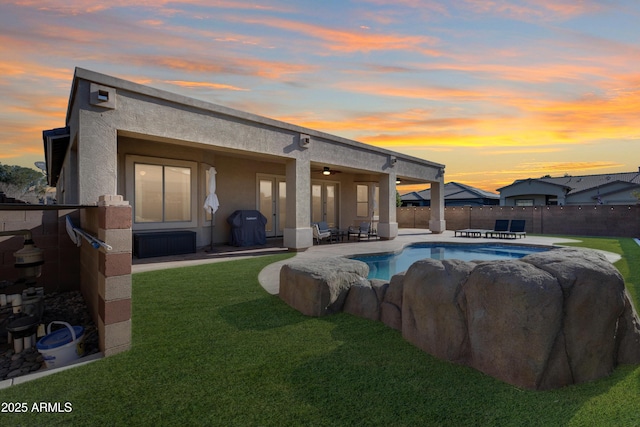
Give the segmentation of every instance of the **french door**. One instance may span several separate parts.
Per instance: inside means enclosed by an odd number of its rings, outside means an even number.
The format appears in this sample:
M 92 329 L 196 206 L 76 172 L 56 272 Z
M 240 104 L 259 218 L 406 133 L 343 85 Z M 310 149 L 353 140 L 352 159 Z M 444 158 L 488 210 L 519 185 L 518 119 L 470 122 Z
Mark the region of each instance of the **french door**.
M 318 222 L 322 221 L 326 222 L 329 227 L 339 227 L 338 204 L 338 185 L 337 183 L 314 181 L 311 187 L 311 212 L 312 222 Z
M 285 227 L 286 213 L 286 184 L 285 177 L 277 176 L 273 176 L 259 175 L 257 179 L 258 188 L 257 203 L 257 209 L 268 219 L 265 227 L 266 237 L 282 236 Z

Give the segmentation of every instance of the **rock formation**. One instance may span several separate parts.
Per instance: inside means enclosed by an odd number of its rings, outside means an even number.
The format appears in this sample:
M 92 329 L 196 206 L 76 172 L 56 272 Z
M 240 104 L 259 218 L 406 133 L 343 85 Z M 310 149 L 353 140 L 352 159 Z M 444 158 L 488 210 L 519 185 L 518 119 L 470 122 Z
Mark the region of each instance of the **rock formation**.
M 285 265 L 281 270 L 280 297 L 290 305 L 306 315 L 321 316 L 342 310 L 355 315 L 382 322 L 402 332 L 404 338 L 424 351 L 442 359 L 469 366 L 508 383 L 526 389 L 551 389 L 593 380 L 609 375 L 617 364 L 640 364 L 640 320 L 625 289 L 621 275 L 605 257 L 595 251 L 567 248 L 561 248 L 527 256 L 519 260 L 472 262 L 427 259 L 416 262 L 405 272 L 394 276 L 389 283 L 365 280 L 369 268 L 362 262 L 341 258 L 322 259 Z

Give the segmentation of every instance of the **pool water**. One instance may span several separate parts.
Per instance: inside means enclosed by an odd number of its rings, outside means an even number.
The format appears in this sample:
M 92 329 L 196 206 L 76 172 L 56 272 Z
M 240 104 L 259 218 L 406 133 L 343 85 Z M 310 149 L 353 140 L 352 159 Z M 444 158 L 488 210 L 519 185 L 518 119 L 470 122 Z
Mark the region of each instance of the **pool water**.
M 447 259 L 457 259 L 467 261 L 482 261 L 520 258 L 530 254 L 547 251 L 551 248 L 539 247 L 497 244 L 449 244 L 419 243 L 407 246 L 400 253 L 392 253 L 372 255 L 358 255 L 350 258 L 362 261 L 368 264 L 370 272 L 368 278 L 388 280 L 395 274 L 406 270 L 416 261 L 427 258 L 442 260 Z

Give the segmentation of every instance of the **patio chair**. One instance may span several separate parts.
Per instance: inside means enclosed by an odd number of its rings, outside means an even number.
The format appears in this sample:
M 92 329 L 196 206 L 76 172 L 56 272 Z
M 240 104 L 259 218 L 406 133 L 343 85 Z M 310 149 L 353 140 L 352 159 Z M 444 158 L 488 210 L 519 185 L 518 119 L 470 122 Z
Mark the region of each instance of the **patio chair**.
M 350 236 L 353 235 L 357 237 L 359 241 L 360 240 L 365 237 L 369 240 L 372 237 L 377 237 L 377 232 L 370 222 L 361 222 L 359 227 L 350 226 L 347 232 L 348 240 L 350 240 Z
M 319 245 L 320 244 L 322 240 L 327 240 L 331 243 L 333 239 L 332 238 L 332 234 L 330 230 L 322 231 L 320 230 L 318 224 L 313 222 L 312 226 L 313 232 L 313 236 Z
M 326 221 L 319 221 L 321 222 L 317 222 L 317 223 L 319 230 L 321 233 L 334 230 L 334 228 L 329 227 Z

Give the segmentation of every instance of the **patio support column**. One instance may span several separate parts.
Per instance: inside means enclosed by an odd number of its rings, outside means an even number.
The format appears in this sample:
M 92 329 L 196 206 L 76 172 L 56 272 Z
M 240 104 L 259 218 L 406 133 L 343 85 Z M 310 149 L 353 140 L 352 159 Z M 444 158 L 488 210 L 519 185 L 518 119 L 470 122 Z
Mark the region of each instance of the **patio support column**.
M 382 175 L 379 181 L 379 186 L 380 192 L 379 196 L 380 200 L 379 215 L 380 216 L 377 231 L 379 237 L 386 240 L 392 240 L 398 235 L 398 224 L 396 221 L 396 176 L 395 172 L 390 172 L 392 173 Z
M 443 178 L 439 181 L 435 181 L 431 183 L 431 189 L 430 193 L 431 197 L 431 209 L 429 227 L 432 233 L 438 234 L 443 233 L 446 229 L 446 225 L 444 211 L 444 179 Z
M 310 186 L 310 162 L 308 158 L 289 159 L 286 164 L 286 216 L 283 243 L 289 250 L 297 251 L 301 251 L 313 245 L 313 239 L 312 230 L 310 226 L 310 199 L 311 195 Z
M 117 131 L 106 118 L 102 117 L 102 112 L 89 112 L 82 109 L 79 113 L 78 131 L 77 170 L 77 180 L 80 184 L 77 203 L 82 204 L 94 204 L 96 195 L 109 194 L 116 194 L 117 190 L 116 184 L 117 178 Z

